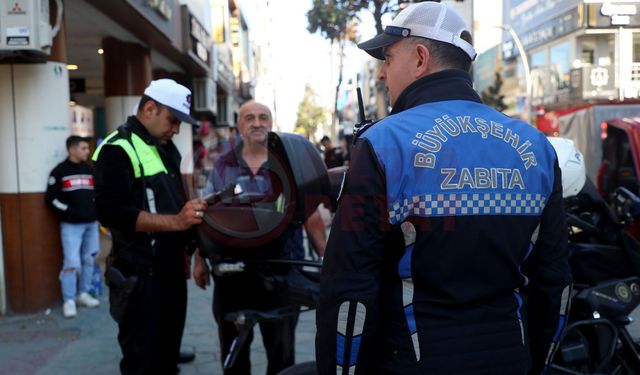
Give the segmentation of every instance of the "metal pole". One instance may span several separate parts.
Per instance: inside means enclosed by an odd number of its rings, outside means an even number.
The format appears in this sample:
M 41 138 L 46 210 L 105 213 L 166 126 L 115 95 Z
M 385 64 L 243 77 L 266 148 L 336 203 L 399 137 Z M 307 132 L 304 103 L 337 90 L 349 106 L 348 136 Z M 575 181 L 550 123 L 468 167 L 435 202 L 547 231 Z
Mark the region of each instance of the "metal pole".
M 532 82 L 530 69 L 527 56 L 519 37 L 510 25 L 505 24 L 503 25 L 499 25 L 498 27 L 508 32 L 514 40 L 520 56 L 523 63 L 524 69 L 526 90 L 525 97 L 526 102 L 525 104 L 528 118 L 525 120 L 529 121 L 531 113 L 530 109 L 530 105 L 532 92 Z
M 623 28 L 624 27 L 620 26 L 617 31 L 616 40 L 616 49 L 617 47 L 616 56 L 617 61 L 614 61 L 614 69 L 618 82 L 616 82 L 618 89 L 619 101 L 624 101 L 624 89 L 622 81 L 623 73 L 625 67 L 623 67 L 623 61 L 621 61 L 620 55 L 623 47 L 622 44 L 622 38 Z

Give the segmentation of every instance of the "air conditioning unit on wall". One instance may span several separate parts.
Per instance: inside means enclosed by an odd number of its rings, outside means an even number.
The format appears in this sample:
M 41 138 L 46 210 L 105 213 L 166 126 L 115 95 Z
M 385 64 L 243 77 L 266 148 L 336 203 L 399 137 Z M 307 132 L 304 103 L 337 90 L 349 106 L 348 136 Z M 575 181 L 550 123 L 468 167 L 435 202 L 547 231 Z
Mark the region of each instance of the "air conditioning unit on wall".
M 49 0 L 0 0 L 0 60 L 35 62 L 45 62 L 52 46 L 52 41 L 59 30 L 62 21 L 63 7 L 62 0 L 56 0 L 57 13 L 56 18 L 56 25 L 52 27 L 49 21 Z
M 217 104 L 216 89 L 214 81 L 209 77 L 203 77 L 193 79 L 193 110 L 198 113 L 214 116 L 217 114 Z

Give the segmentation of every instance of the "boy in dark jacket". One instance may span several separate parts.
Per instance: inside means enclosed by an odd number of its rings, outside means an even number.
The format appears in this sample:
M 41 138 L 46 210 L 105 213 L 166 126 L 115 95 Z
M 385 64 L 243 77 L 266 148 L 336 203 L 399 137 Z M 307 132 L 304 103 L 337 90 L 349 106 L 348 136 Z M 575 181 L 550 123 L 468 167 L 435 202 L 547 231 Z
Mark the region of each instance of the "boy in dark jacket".
M 95 307 L 99 306 L 99 301 L 88 294 L 95 265 L 95 256 L 99 250 L 99 232 L 93 200 L 93 168 L 86 163 L 89 156 L 89 145 L 88 140 L 79 136 L 73 135 L 67 139 L 66 144 L 68 152 L 68 158 L 53 169 L 49 177 L 46 198 L 47 203 L 56 213 L 60 220 L 60 229 L 64 258 L 60 278 L 63 300 L 63 314 L 65 318 L 72 318 L 76 316 L 76 299 L 79 304 L 88 307 Z

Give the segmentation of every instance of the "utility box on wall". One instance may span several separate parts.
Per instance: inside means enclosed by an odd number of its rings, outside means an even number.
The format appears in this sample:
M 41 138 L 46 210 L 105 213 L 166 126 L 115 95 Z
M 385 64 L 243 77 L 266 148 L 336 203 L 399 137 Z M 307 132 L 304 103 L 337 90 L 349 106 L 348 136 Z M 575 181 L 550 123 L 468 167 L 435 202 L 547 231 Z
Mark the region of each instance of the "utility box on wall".
M 0 63 L 5 62 L 23 61 L 32 62 L 44 62 L 49 54 L 52 44 L 52 40 L 59 28 L 62 16 L 62 1 L 57 1 L 58 13 L 56 26 L 52 27 L 49 20 L 49 0 L 0 0 Z

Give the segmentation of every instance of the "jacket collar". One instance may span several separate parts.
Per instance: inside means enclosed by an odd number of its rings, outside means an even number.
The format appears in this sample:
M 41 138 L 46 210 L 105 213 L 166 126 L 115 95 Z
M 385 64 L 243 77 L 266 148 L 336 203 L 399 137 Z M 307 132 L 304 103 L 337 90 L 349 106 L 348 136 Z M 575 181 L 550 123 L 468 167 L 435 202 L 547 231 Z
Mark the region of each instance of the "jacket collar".
M 129 116 L 127 119 L 126 125 L 130 130 L 141 138 L 146 143 L 150 145 L 157 145 L 158 143 L 150 134 L 143 124 L 140 122 L 136 116 Z
M 137 135 L 147 144 L 156 147 L 160 152 L 160 154 L 166 156 L 172 163 L 177 164 L 172 166 L 179 171 L 181 158 L 179 151 L 171 139 L 167 144 L 163 145 L 159 143 L 157 139 L 150 135 L 150 134 L 144 125 L 138 120 L 136 116 L 129 116 L 127 119 L 126 125 L 131 131 Z
M 242 155 L 244 141 L 240 141 L 230 150 L 227 153 L 222 161 L 229 166 L 234 167 L 240 167 L 249 169 L 250 167 L 244 159 Z M 260 169 L 265 169 L 269 164 L 269 156 L 266 162 L 261 165 Z M 268 155 L 272 155 L 269 152 Z
M 434 102 L 453 100 L 467 100 L 482 103 L 480 98 L 473 88 L 470 75 L 466 71 L 455 69 L 450 69 L 434 73 L 421 78 L 412 83 L 400 94 L 393 107 L 391 114 L 395 114 L 422 104 Z

